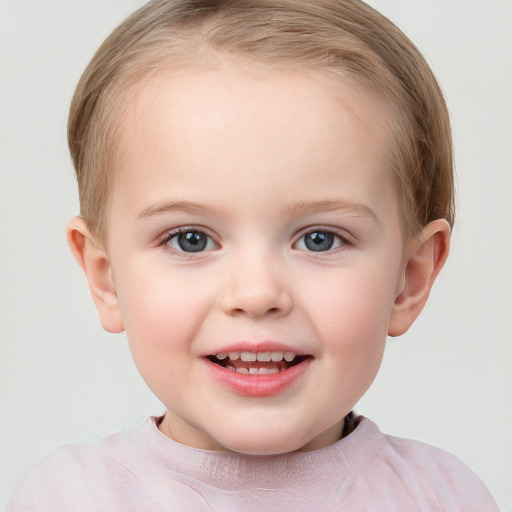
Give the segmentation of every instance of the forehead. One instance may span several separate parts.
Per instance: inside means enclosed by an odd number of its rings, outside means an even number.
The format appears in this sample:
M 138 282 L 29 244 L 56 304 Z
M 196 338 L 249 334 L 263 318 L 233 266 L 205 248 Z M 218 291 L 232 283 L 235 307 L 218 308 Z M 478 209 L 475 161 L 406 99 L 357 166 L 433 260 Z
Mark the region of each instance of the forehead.
M 394 115 L 382 92 L 374 85 L 363 86 L 361 80 L 356 77 L 334 71 L 297 66 L 280 68 L 268 67 L 251 61 L 214 57 L 213 63 L 195 62 L 179 65 L 172 69 L 164 68 L 134 83 L 125 97 L 125 112 L 129 118 L 128 122 L 143 121 L 142 117 L 160 112 L 163 105 L 175 110 L 177 114 L 200 115 L 213 114 L 219 121 L 234 111 L 236 119 L 243 110 L 255 107 L 264 115 L 268 113 L 266 109 L 261 110 L 261 105 L 273 103 L 272 108 L 288 109 L 288 113 L 298 115 L 302 110 L 309 116 L 315 108 L 318 112 L 331 109 L 333 100 L 356 120 L 364 124 L 371 120 L 371 124 L 376 126 L 379 131 L 381 127 L 391 127 Z M 224 102 L 215 112 L 213 105 L 218 99 Z M 227 102 L 231 107 L 230 111 L 226 111 Z M 303 108 L 297 109 L 297 100 Z
M 265 188 L 277 186 L 277 175 L 284 195 L 302 184 L 301 193 L 326 195 L 324 178 L 333 179 L 344 172 L 346 195 L 354 193 L 358 174 L 365 169 L 370 169 L 390 181 L 390 120 L 384 104 L 363 91 L 325 72 L 310 70 L 248 70 L 242 66 L 225 65 L 202 69 L 183 69 L 179 73 L 161 72 L 132 90 L 119 129 L 119 158 L 121 176 L 113 195 L 122 188 L 125 195 L 132 187 L 142 209 L 169 193 L 178 194 L 181 187 L 194 187 L 197 200 L 206 200 L 214 192 L 225 191 L 227 196 L 235 196 L 243 186 L 264 196 Z M 365 186 L 377 188 L 380 183 L 372 178 Z M 142 197 L 142 188 L 147 189 L 151 197 Z M 162 186 L 153 187 L 158 180 Z

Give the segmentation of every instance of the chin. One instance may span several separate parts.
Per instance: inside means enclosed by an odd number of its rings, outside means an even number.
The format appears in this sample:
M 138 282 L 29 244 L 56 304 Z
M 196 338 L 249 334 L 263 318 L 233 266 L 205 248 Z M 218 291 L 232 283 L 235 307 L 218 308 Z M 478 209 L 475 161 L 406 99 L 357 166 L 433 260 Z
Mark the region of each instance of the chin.
M 270 435 L 267 431 L 266 435 L 252 436 L 245 435 L 241 436 L 232 436 L 224 442 L 220 440 L 220 444 L 226 449 L 233 452 L 250 455 L 275 455 L 287 453 L 299 450 L 307 443 L 302 442 L 296 438 L 296 436 L 286 432 L 281 432 L 277 435 Z

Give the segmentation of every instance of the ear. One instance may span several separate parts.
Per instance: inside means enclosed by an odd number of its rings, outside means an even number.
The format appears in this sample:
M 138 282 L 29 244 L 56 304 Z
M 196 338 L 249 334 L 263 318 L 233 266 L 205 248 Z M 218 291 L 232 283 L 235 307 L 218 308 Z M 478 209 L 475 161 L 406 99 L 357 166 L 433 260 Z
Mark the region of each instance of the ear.
M 75 216 L 68 223 L 66 229 L 68 243 L 75 258 L 85 274 L 94 302 L 99 314 L 101 323 L 105 330 L 113 333 L 122 332 L 124 327 L 110 262 L 107 254 L 95 240 L 91 233 L 85 220 Z
M 427 224 L 419 236 L 411 242 L 408 258 L 405 262 L 403 280 L 404 284 L 402 290 L 395 300 L 388 329 L 389 336 L 398 336 L 406 332 L 416 319 L 422 310 L 427 300 L 434 282 L 445 263 L 449 251 L 451 232 L 448 222 L 444 219 L 438 219 Z

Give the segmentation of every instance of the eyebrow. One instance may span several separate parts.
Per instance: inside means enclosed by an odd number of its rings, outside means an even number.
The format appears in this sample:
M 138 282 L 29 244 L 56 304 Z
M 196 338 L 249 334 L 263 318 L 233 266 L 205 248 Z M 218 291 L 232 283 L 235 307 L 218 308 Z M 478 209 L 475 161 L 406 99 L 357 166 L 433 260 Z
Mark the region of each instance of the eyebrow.
M 359 217 L 365 217 L 373 219 L 377 223 L 379 223 L 377 216 L 373 210 L 366 205 L 354 202 L 342 200 L 323 200 L 319 201 L 302 201 L 286 204 L 284 208 L 285 213 L 290 216 L 295 216 L 326 212 L 338 212 L 352 214 Z
M 301 201 L 290 203 L 286 203 L 283 209 L 285 215 L 291 217 L 326 212 L 338 212 L 351 214 L 360 217 L 367 217 L 379 223 L 377 216 L 371 208 L 363 204 L 341 200 L 322 200 L 320 201 Z M 164 214 L 171 213 L 206 214 L 212 214 L 213 210 L 209 207 L 203 204 L 186 201 L 170 201 L 166 202 L 160 202 L 144 209 L 138 214 L 137 219 L 145 219 Z
M 204 205 L 187 201 L 170 201 L 168 202 L 161 202 L 143 209 L 138 215 L 136 219 L 144 219 L 168 213 L 189 213 L 191 214 L 208 213 L 212 211 Z

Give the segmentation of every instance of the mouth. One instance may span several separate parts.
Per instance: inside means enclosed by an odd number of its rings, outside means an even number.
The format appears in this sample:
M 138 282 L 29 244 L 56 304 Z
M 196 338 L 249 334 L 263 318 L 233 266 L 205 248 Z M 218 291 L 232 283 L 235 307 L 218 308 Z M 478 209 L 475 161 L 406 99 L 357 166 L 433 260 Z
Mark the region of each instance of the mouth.
M 283 346 L 276 346 L 278 343 L 262 343 L 263 346 L 255 347 L 252 352 L 249 347 L 231 347 L 217 353 L 207 354 L 202 358 L 211 377 L 223 388 L 239 396 L 256 398 L 276 396 L 293 389 L 300 389 L 301 384 L 311 368 L 314 357 L 309 354 L 298 354 Z
M 298 355 L 292 352 L 274 351 L 256 352 L 238 351 L 232 352 L 221 352 L 206 357 L 213 363 L 227 370 L 231 371 L 244 375 L 274 375 L 284 372 L 301 363 L 310 356 L 304 356 Z

